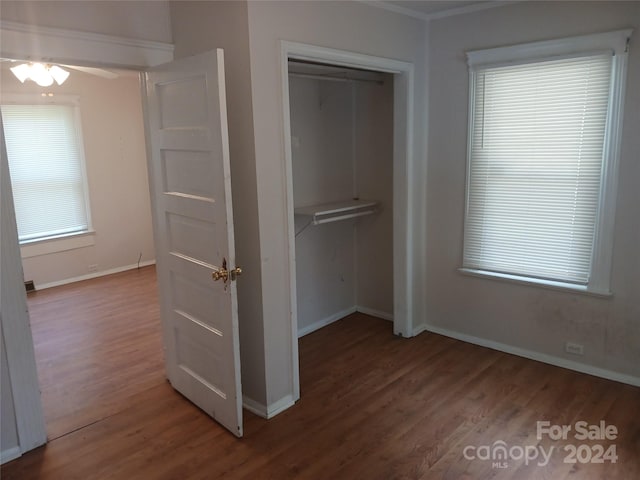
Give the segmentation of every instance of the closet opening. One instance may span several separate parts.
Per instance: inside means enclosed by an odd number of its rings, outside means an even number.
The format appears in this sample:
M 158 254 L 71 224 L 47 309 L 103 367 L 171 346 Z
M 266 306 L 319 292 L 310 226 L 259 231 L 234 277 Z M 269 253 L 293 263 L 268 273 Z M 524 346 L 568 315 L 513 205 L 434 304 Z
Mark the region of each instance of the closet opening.
M 413 325 L 414 312 L 421 311 L 421 298 L 414 298 L 414 232 L 417 223 L 413 218 L 423 200 L 414 176 L 419 167 L 416 163 L 414 116 L 414 64 L 405 61 L 281 40 L 280 76 L 282 85 L 284 168 L 288 265 L 288 282 L 290 321 L 292 398 L 296 402 L 300 397 L 298 338 L 357 310 L 393 321 L 393 335 L 410 337 L 420 332 Z
M 287 63 L 289 111 L 294 242 L 297 337 L 301 337 L 355 312 L 360 312 L 390 321 L 394 321 L 394 74 L 390 73 L 305 59 L 289 58 Z

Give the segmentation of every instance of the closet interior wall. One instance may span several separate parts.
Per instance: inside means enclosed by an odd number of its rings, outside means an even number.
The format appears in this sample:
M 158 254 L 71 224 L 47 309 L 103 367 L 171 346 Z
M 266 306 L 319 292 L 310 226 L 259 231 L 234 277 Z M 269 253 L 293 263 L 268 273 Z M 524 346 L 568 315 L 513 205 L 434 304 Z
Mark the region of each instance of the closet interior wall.
M 392 320 L 393 307 L 393 75 L 376 73 L 377 82 L 341 81 L 303 77 L 291 73 L 289 79 L 294 207 L 298 208 L 343 201 L 355 198 L 377 201 L 376 214 L 313 226 L 308 215 L 295 215 L 296 243 L 296 276 L 298 335 L 302 336 L 356 311 L 360 311 Z

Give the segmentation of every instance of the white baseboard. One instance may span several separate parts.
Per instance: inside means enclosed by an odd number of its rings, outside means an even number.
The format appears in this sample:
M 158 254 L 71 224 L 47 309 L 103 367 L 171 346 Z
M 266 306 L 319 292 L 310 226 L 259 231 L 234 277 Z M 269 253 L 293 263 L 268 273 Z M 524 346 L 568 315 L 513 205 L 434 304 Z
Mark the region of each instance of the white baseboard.
M 426 331 L 428 331 L 428 329 L 427 325 L 423 324 L 418 326 L 413 329 L 412 336 L 416 336 Z
M 21 451 L 19 446 L 15 446 L 15 447 L 0 451 L 0 464 L 3 464 L 20 457 L 21 455 Z
M 370 308 L 359 305 L 355 307 L 357 312 L 361 312 L 361 313 L 379 318 L 390 321 L 393 321 L 393 313 L 384 312 L 380 310 Z
M 356 312 L 359 312 L 393 322 L 393 315 L 387 312 L 382 311 L 361 306 L 353 306 L 322 319 L 298 330 L 298 338 L 302 337 L 328 325 L 349 315 Z
M 268 406 L 260 403 L 244 395 L 243 396 L 243 407 L 249 411 L 263 418 L 268 419 L 272 418 L 294 405 L 295 403 L 292 395 L 288 395 Z
M 36 284 L 36 290 L 42 290 L 71 283 L 87 280 L 113 274 L 135 269 L 139 267 L 144 267 L 156 264 L 155 260 L 143 261 L 139 264 L 133 264 L 101 271 L 79 276 L 42 284 Z
M 267 418 L 267 410 L 266 406 L 250 398 L 243 394 L 243 408 L 263 418 Z
M 431 332 L 495 350 L 511 354 L 563 368 L 635 386 L 640 386 L 640 378 L 633 376 L 577 362 L 563 358 L 534 351 L 521 348 L 498 342 L 442 328 L 429 325 L 422 325 L 414 329 L 414 335 L 426 330 Z
M 331 315 L 312 324 L 302 328 L 298 328 L 298 338 L 313 332 L 347 316 L 357 311 L 355 306 L 349 308 Z
M 267 408 L 267 419 L 272 418 L 286 410 L 295 404 L 295 402 L 292 395 L 288 395 L 271 404 Z

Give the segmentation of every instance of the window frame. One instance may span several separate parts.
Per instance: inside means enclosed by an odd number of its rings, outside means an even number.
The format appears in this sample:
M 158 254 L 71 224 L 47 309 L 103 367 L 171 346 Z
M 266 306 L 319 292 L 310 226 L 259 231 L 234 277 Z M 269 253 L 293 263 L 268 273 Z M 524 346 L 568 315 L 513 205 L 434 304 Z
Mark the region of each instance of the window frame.
M 508 274 L 473 268 L 464 266 L 464 254 L 460 273 L 542 287 L 603 296 L 611 296 L 611 277 L 618 178 L 625 87 L 626 83 L 628 48 L 632 29 L 624 29 L 610 32 L 472 51 L 466 52 L 469 71 L 469 91 L 464 224 L 466 228 L 469 205 L 472 144 L 474 122 L 476 70 L 480 68 L 533 63 L 539 61 L 569 58 L 595 53 L 609 52 L 613 55 L 609 101 L 605 130 L 600 191 L 596 216 L 589 282 L 584 285 L 514 274 Z M 463 250 L 467 246 L 463 239 Z
M 60 105 L 72 107 L 73 111 L 74 127 L 76 131 L 78 154 L 80 165 L 80 171 L 82 179 L 83 193 L 86 214 L 87 228 L 81 231 L 41 237 L 19 241 L 23 258 L 58 252 L 93 245 L 94 243 L 93 237 L 95 233 L 93 227 L 91 211 L 90 194 L 87 175 L 86 162 L 81 116 L 80 99 L 79 95 L 61 94 L 50 95 L 43 93 L 2 93 L 1 105 Z

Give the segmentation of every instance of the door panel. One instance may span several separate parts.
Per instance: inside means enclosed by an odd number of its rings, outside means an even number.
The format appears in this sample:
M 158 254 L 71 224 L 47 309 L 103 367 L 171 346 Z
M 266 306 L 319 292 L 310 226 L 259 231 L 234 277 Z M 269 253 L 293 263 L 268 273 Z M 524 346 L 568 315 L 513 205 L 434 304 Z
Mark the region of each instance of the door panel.
M 216 180 L 215 171 L 208 155 L 204 152 L 189 152 L 181 151 L 163 150 L 163 163 L 162 167 L 164 175 L 164 190 L 168 192 L 182 192 L 185 194 L 212 199 L 211 188 Z
M 214 282 L 211 274 L 225 265 L 235 266 L 235 257 L 222 50 L 180 60 L 154 68 L 146 74 L 147 123 L 150 149 L 150 173 L 152 193 L 158 278 L 160 293 L 167 375 L 173 387 L 237 436 L 242 436 L 242 418 L 236 286 L 232 280 Z
M 195 218 L 171 213 L 167 213 L 167 223 L 169 247 L 171 251 L 188 257 L 200 259 L 210 265 L 215 263 L 216 259 L 215 251 L 208 246 L 208 240 L 217 236 L 217 229 L 215 224 Z

